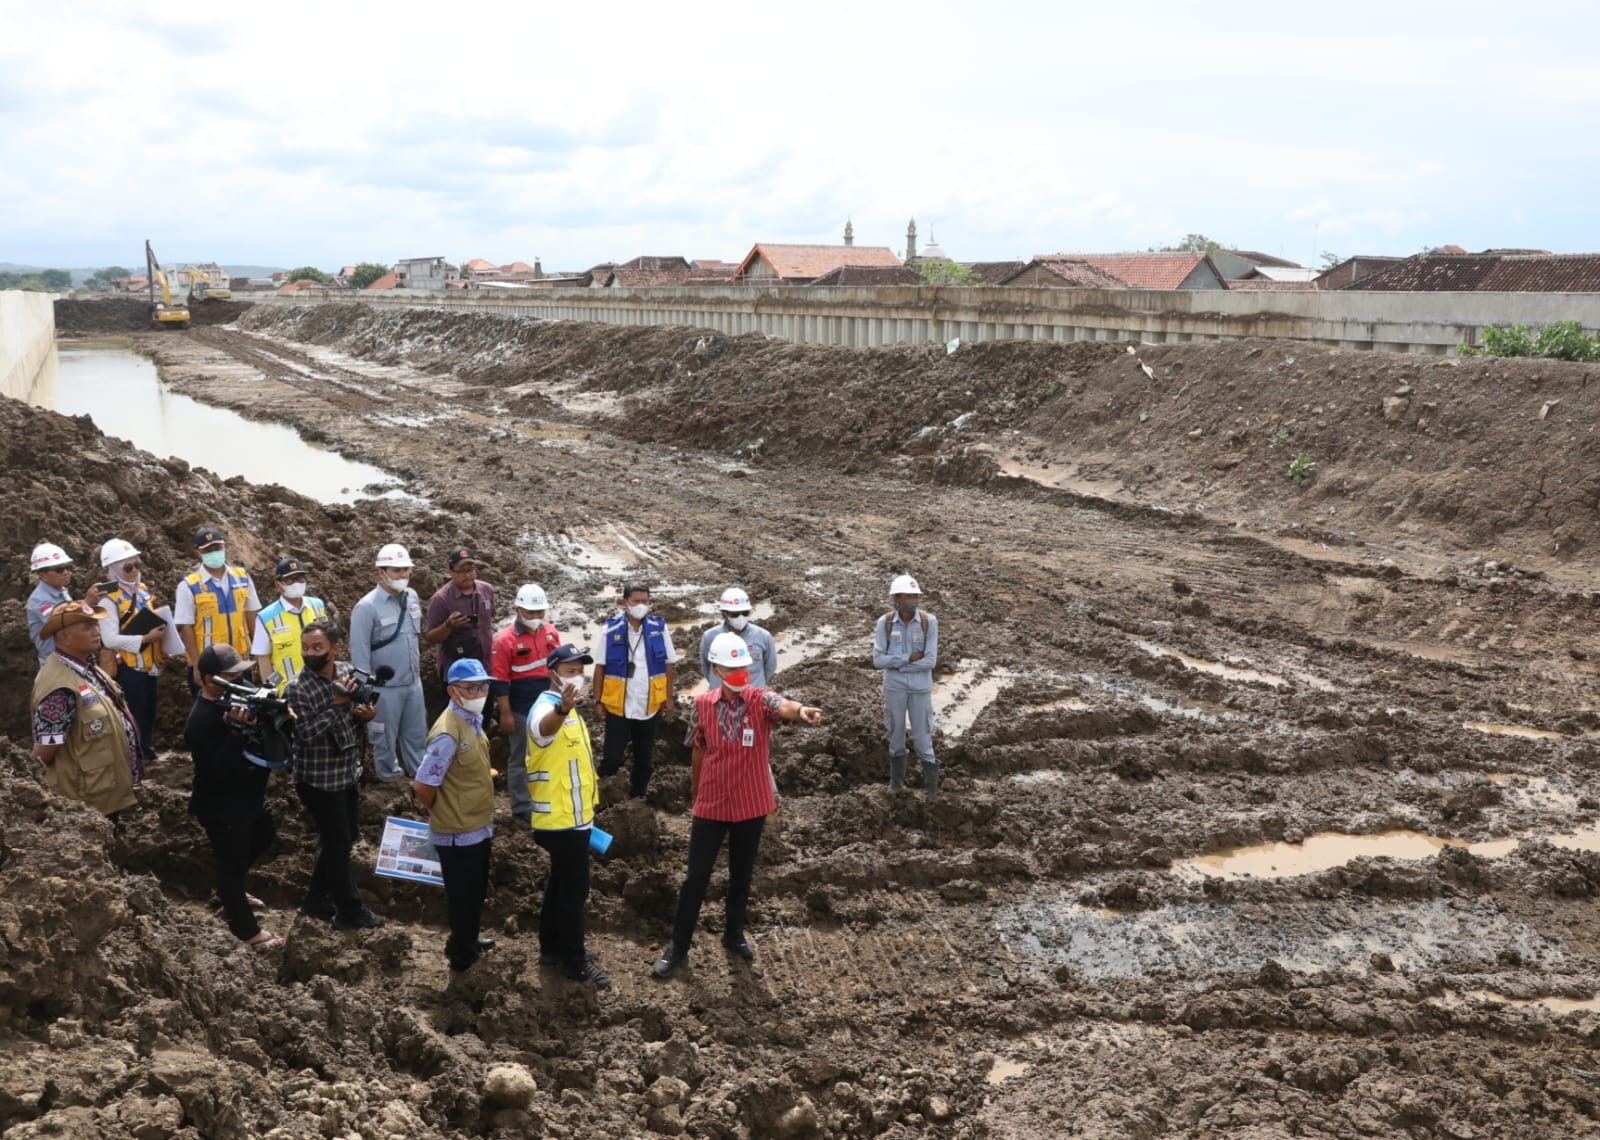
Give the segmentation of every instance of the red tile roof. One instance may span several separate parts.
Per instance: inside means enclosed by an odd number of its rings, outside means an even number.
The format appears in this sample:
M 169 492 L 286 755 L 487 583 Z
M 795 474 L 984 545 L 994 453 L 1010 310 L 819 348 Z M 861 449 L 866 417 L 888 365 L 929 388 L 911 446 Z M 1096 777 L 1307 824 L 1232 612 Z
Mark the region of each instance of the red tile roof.
M 501 272 L 511 274 L 530 274 L 534 272 L 534 267 L 522 261 L 518 261 L 499 267 Z
M 474 258 L 466 263 L 463 269 L 469 269 L 473 271 L 496 271 L 500 268 L 493 263 L 481 258 Z
M 1035 258 L 995 284 L 1011 287 L 1032 287 L 1121 289 L 1130 287 L 1128 283 L 1117 275 L 1081 257 L 1073 255 L 1048 255 Z
M 278 292 L 294 292 L 323 287 L 320 282 L 310 279 L 301 279 L 296 281 L 287 283 L 279 288 Z
M 726 268 L 731 271 L 735 271 L 738 267 L 738 263 L 725 261 L 717 259 L 697 259 L 693 262 L 698 268 L 705 269 L 717 269 Z
M 1515 254 L 1417 254 L 1381 272 L 1356 281 L 1343 287 L 1357 290 L 1451 292 L 1457 291 L 1552 292 L 1600 292 L 1600 254 Z
M 1087 263 L 1117 278 L 1128 287 L 1138 289 L 1177 290 L 1201 265 L 1209 266 L 1220 285 L 1222 278 L 1206 255 L 1183 253 L 1136 253 L 1102 254 L 1059 253 L 1052 255 L 1039 255 L 1034 261 L 1064 260 Z
M 398 288 L 398 273 L 391 272 L 370 283 L 365 289 L 370 290 L 382 290 Z
M 735 281 L 743 281 L 758 258 L 763 259 L 772 267 L 780 280 L 805 283 L 845 264 L 860 266 L 897 266 L 903 263 L 888 247 L 757 243 L 744 259 L 735 275 Z
M 985 285 L 997 285 L 1002 281 L 1020 271 L 1028 263 L 1018 260 L 1008 261 L 978 262 L 968 263 L 965 267 L 975 273 Z
M 921 274 L 913 267 L 902 265 L 872 265 L 868 266 L 846 265 L 834 269 L 810 282 L 811 287 L 869 287 L 892 286 L 919 286 L 924 283 Z

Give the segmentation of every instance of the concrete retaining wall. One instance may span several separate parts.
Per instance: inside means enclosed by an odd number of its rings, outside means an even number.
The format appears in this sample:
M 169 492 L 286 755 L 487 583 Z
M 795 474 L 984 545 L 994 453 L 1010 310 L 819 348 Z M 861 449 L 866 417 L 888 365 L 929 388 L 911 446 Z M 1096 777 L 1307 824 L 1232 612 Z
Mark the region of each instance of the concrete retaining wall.
M 251 301 L 290 304 L 334 302 L 454 309 L 631 325 L 680 324 L 734 334 L 754 332 L 802 342 L 861 347 L 891 344 L 1005 339 L 1138 341 L 1160 343 L 1263 337 L 1303 340 L 1341 348 L 1452 355 L 1460 343 L 1476 344 L 1485 325 L 1533 324 L 1572 319 L 1600 331 L 1600 294 L 1191 291 L 1011 289 L 706 287 L 699 288 L 529 290 L 511 296 L 486 290 L 454 292 L 309 290 L 284 296 L 249 295 Z
M 26 399 L 53 345 L 54 339 L 54 298 L 52 294 L 16 291 L 0 291 L 0 394 L 18 399 Z

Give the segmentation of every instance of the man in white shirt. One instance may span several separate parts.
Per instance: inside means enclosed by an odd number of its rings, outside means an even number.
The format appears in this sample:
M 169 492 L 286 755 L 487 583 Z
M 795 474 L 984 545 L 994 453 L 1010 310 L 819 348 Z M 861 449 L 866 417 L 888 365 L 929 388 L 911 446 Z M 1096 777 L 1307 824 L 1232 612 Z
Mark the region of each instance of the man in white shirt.
M 594 668 L 594 687 L 606 712 L 604 747 L 599 774 L 607 777 L 621 769 L 628 744 L 632 744 L 633 757 L 630 778 L 630 798 L 645 796 L 652 771 L 656 727 L 659 719 L 674 719 L 677 711 L 673 694 L 673 665 L 679 659 L 664 620 L 650 612 L 650 589 L 643 582 L 628 582 L 619 601 L 620 612 L 606 624 L 601 652 Z

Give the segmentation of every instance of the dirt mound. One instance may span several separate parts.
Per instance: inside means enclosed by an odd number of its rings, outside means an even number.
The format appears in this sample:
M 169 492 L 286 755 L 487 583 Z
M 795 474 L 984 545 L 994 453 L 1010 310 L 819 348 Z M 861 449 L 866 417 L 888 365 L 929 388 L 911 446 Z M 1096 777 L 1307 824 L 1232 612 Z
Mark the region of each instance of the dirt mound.
M 948 354 L 942 346 L 858 350 L 801 345 L 753 334 L 733 337 L 667 326 L 636 328 L 438 311 L 375 310 L 353 305 L 261 310 L 244 319 L 247 326 L 384 360 L 443 370 L 504 389 L 510 410 L 532 415 L 547 411 L 552 388 L 626 396 L 623 413 L 592 419 L 624 437 L 701 447 L 752 462 L 822 463 L 849 473 L 892 467 L 941 481 L 1094 492 L 1169 509 L 1232 514 L 1269 527 L 1293 524 L 1333 535 L 1368 528 L 1428 527 L 1465 544 L 1536 557 L 1568 558 L 1600 541 L 1600 476 L 1588 460 L 1600 406 L 1585 384 L 1600 373 L 1594 365 L 1335 351 L 1276 341 L 1137 347 L 1097 343 L 981 342 Z M 1302 479 L 1289 478 L 1290 464 L 1300 456 Z
M 55 301 L 55 323 L 57 332 L 73 335 L 110 334 L 149 330 L 151 325 L 148 300 L 142 297 L 105 297 L 85 300 L 65 299 Z M 255 306 L 248 302 L 208 299 L 190 306 L 191 325 L 208 325 L 231 323 Z

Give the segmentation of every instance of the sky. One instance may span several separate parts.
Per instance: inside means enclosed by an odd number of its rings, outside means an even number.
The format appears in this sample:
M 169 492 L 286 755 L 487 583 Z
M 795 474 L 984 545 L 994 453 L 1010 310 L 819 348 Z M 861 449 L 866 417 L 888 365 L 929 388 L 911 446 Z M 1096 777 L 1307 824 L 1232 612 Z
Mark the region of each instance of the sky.
M 1600 15 L 1595 3 L 1357 0 L 1338 6 L 1240 2 L 875 2 L 599 4 L 365 2 L 181 4 L 0 0 L 0 261 L 63 267 L 140 264 L 146 237 L 163 259 L 325 268 L 429 255 L 574 269 L 645 254 L 740 260 L 755 242 L 837 243 L 849 218 L 858 244 L 903 250 L 908 219 L 956 260 L 1002 260 L 1060 251 L 1107 252 L 1173 244 L 1189 233 L 1319 266 L 1324 254 L 1408 253 L 1439 244 L 1600 251 L 1600 71 L 1591 58 Z

